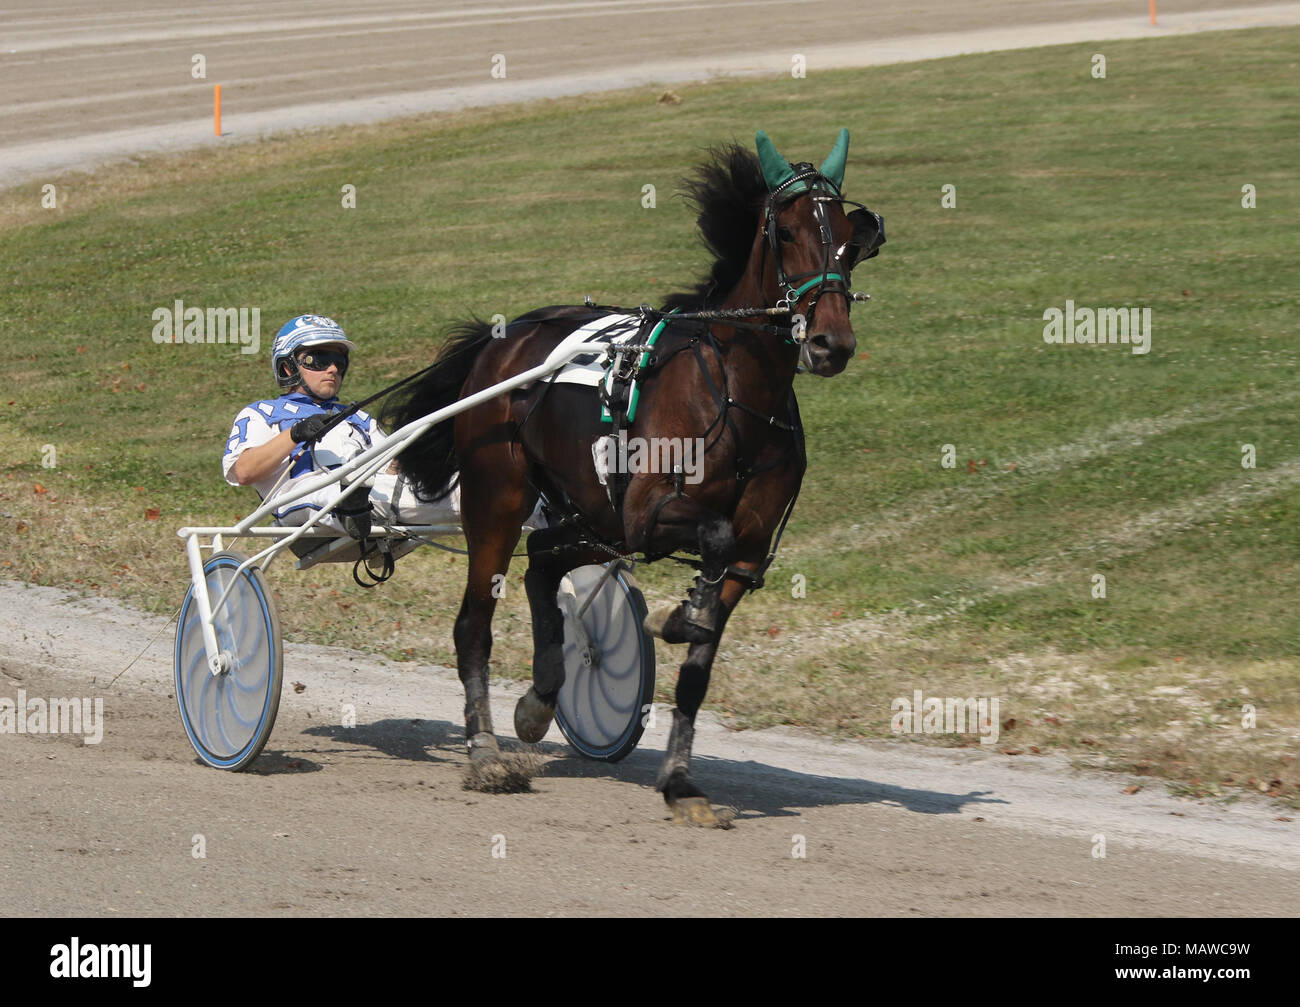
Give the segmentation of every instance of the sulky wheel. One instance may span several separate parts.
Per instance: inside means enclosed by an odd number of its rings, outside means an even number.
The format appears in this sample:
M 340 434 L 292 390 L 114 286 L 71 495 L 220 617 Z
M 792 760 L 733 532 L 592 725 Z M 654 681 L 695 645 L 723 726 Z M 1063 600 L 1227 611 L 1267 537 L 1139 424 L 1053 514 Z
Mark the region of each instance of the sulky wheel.
M 558 697 L 556 715 L 560 729 L 576 750 L 590 758 L 612 762 L 622 759 L 635 748 L 643 732 L 655 688 L 655 657 L 653 639 L 642 629 L 647 610 L 645 601 L 630 574 L 621 565 L 601 582 L 607 568 L 599 565 L 581 566 L 563 578 L 557 598 L 564 620 L 564 656 L 565 680 Z M 580 611 L 598 585 L 599 593 Z
M 211 766 L 232 771 L 243 769 L 258 755 L 270 735 L 278 709 L 283 669 L 282 642 L 274 603 L 263 572 L 255 566 L 236 574 L 245 557 L 233 551 L 216 552 L 204 565 L 210 604 L 214 605 L 233 580 L 235 584 L 224 604 L 213 616 L 213 625 L 226 669 L 215 675 L 209 670 L 193 584 L 185 598 L 178 623 L 175 651 L 175 687 L 181 718 L 190 741 L 201 760 Z

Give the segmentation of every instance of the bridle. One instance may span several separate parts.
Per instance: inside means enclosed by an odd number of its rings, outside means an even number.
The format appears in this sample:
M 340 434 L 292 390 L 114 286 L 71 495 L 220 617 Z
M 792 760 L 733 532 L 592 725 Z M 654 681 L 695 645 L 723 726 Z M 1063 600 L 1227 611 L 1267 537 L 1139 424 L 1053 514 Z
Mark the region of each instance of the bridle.
M 806 341 L 808 324 L 813 321 L 817 304 L 826 293 L 837 293 L 844 297 L 850 311 L 854 300 L 869 300 L 869 295 L 851 291 L 848 286 L 852 269 L 861 261 L 877 254 L 879 245 L 884 243 L 883 220 L 863 204 L 844 198 L 835 182 L 824 175 L 809 162 L 793 165 L 794 174 L 770 192 L 765 199 L 763 233 L 773 258 L 781 296 L 775 307 L 777 311 L 793 313 L 798 301 L 813 290 L 804 324 L 792 326 L 792 342 L 800 344 Z M 822 249 L 821 268 L 792 276 L 786 273 L 782 256 L 777 215 L 782 208 L 806 193 L 813 200 L 813 215 L 818 227 Z M 854 235 L 832 252 L 833 232 L 827 210 L 828 203 L 846 204 L 857 208 L 847 214 L 854 225 Z M 879 239 L 869 246 L 854 240 L 868 224 L 872 217 Z M 805 189 L 792 193 L 788 190 L 804 183 Z M 831 267 L 837 263 L 842 271 L 832 271 Z

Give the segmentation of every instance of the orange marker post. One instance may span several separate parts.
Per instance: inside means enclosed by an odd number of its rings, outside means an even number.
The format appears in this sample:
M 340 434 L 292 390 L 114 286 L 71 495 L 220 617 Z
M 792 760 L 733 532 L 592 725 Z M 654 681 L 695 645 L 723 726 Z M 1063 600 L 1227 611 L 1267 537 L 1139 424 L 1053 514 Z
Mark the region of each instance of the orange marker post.
M 214 135 L 219 137 L 221 134 L 221 85 L 217 83 L 214 87 Z
M 1157 24 L 1157 7 L 1156 0 L 1149 0 L 1149 10 L 1150 24 L 1153 26 Z

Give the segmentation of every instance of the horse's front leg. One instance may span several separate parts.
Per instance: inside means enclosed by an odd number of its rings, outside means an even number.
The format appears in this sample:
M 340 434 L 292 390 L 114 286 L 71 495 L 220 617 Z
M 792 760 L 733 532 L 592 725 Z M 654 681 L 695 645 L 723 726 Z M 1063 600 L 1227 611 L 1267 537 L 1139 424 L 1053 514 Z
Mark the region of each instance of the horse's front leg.
M 728 567 L 735 554 L 736 540 L 734 528 L 730 520 L 699 508 L 703 515 L 699 519 L 697 538 L 702 564 L 689 597 L 682 603 L 661 608 L 647 616 L 644 626 L 647 631 L 669 643 L 689 643 L 693 644 L 716 643 L 721 631 L 724 607 L 722 600 L 724 582 Z
M 660 790 L 676 822 L 702 826 L 718 827 L 726 824 L 713 809 L 707 797 L 693 782 L 690 772 L 690 762 L 693 744 L 695 718 L 707 692 L 713 660 L 727 620 L 749 584 L 746 580 L 728 574 L 722 581 L 719 598 L 720 608 L 714 641 L 692 645 L 680 669 L 676 691 L 676 706 L 665 758 L 658 775 L 655 788 Z M 734 564 L 735 569 L 755 574 L 762 563 L 754 561 L 739 561 Z

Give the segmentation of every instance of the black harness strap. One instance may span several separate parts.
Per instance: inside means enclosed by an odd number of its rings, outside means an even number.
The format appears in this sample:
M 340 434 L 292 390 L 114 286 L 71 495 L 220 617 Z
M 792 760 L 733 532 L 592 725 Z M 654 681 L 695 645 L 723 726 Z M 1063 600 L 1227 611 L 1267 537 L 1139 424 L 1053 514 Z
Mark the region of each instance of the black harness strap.
M 361 544 L 363 555 L 354 563 L 353 574 L 354 581 L 361 587 L 369 589 L 383 583 L 392 577 L 395 572 L 395 562 L 391 552 L 391 545 L 387 539 L 377 539 L 374 544 L 375 548 L 369 548 L 369 539 L 362 539 Z M 377 552 L 380 558 L 380 568 L 377 570 L 370 564 Z M 369 581 L 361 579 L 363 570 Z
M 769 425 L 785 431 L 793 431 L 794 427 L 775 418 L 750 407 L 733 399 L 729 398 L 726 401 L 727 406 L 738 408 L 765 421 Z
M 660 513 L 667 504 L 675 500 L 685 498 L 679 482 L 673 493 L 662 496 L 656 504 L 651 514 L 646 531 L 645 552 L 648 558 L 654 554 L 651 546 L 654 532 L 659 520 Z

